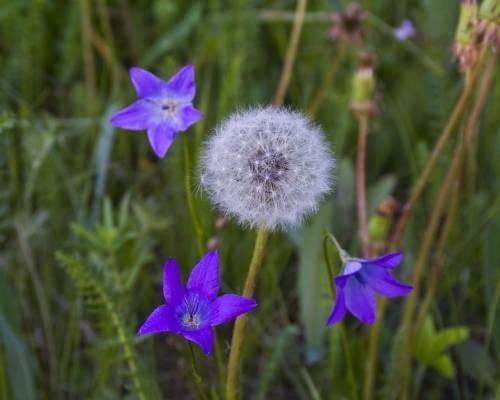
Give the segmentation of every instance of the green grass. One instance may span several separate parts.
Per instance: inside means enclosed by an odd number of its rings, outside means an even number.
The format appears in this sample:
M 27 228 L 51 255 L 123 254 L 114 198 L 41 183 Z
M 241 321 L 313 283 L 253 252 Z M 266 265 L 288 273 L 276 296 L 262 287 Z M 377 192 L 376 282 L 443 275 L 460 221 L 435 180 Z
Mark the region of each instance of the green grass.
M 188 61 L 196 65 L 197 103 L 205 117 L 185 134 L 190 158 L 194 205 L 201 220 L 203 244 L 217 234 L 222 264 L 222 290 L 241 292 L 256 235 L 232 222 L 218 234 L 214 225 L 217 214 L 203 194 L 196 191 L 199 151 L 210 130 L 233 110 L 253 104 L 270 104 L 279 80 L 292 25 L 294 1 L 252 1 L 0 0 L 0 398 L 20 400 L 45 399 L 184 399 L 197 398 L 188 349 L 180 337 L 169 335 L 135 338 L 135 331 L 151 310 L 161 302 L 162 262 L 169 256 L 178 259 L 185 277 L 199 256 L 196 232 L 187 206 L 183 140 L 177 140 L 164 160 L 156 160 L 143 133 L 116 130 L 108 124 L 109 115 L 135 98 L 127 73 L 130 66 L 140 66 L 166 78 Z M 355 255 L 361 251 L 357 233 L 355 174 L 357 123 L 349 108 L 351 78 L 357 64 L 357 49 L 350 45 L 315 120 L 323 127 L 337 159 L 336 190 L 300 231 L 271 234 L 256 294 L 259 306 L 247 323 L 242 381 L 243 399 L 355 399 L 363 394 L 370 330 L 349 316 L 341 326 L 324 327 L 332 302 L 323 244 L 325 228 Z M 412 358 L 410 394 L 412 399 L 482 399 L 500 397 L 500 271 L 499 267 L 500 85 L 495 79 L 477 124 L 478 136 L 467 148 L 455 219 L 446 246 L 438 252 L 442 225 L 430 252 L 417 301 L 417 315 L 432 280 L 432 267 L 439 256 L 444 264 L 426 320 L 427 331 L 419 332 L 417 347 L 400 349 Z M 404 204 L 463 88 L 463 80 L 449 54 L 460 7 L 449 0 L 366 0 L 361 2 L 369 11 L 366 45 L 376 56 L 377 99 L 381 112 L 370 123 L 367 160 L 368 203 L 370 215 L 388 194 Z M 285 104 L 306 111 L 340 47 L 327 39 L 328 11 L 346 5 L 347 1 L 310 0 Z M 460 123 L 438 161 L 402 243 L 406 260 L 396 275 L 409 282 L 428 222 L 459 137 Z M 397 348 L 405 300 L 398 299 L 390 302 L 381 327 L 376 382 L 371 398 L 397 398 L 400 376 L 392 349 Z M 222 399 L 232 324 L 217 328 L 217 355 L 208 358 L 196 349 L 203 389 L 209 399 Z M 415 22 L 419 36 L 408 43 L 393 40 L 390 29 L 407 16 Z M 327 257 L 339 268 L 334 248 L 326 248 Z M 475 91 L 463 116 L 474 107 Z

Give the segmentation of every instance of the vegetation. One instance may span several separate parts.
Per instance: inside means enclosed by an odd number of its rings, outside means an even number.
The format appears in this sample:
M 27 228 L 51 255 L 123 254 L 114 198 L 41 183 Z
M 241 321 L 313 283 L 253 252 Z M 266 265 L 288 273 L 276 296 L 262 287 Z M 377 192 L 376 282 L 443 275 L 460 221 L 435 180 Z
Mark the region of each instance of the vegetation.
M 221 256 L 222 292 L 242 293 L 256 233 L 231 221 L 221 228 L 218 215 L 199 186 L 199 152 L 210 131 L 233 110 L 276 100 L 296 15 L 294 1 L 193 0 L 189 1 L 139 0 L 0 0 L 0 369 L 0 399 L 224 399 L 227 361 L 233 324 L 218 327 L 215 355 L 207 357 L 195 347 L 193 370 L 191 349 L 175 334 L 135 337 L 138 327 L 161 300 L 162 264 L 169 255 L 179 261 L 185 278 L 207 244 L 216 242 Z M 500 246 L 500 186 L 500 88 L 496 53 L 484 50 L 476 66 L 461 74 L 451 53 L 461 5 L 447 0 L 363 0 L 365 35 L 360 44 L 328 38 L 329 13 L 346 8 L 348 1 L 309 0 L 283 103 L 311 115 L 323 127 L 336 159 L 335 190 L 300 230 L 270 233 L 255 294 L 259 307 L 249 315 L 246 325 L 240 395 L 245 399 L 373 399 L 409 398 L 500 399 Z M 334 300 L 328 265 L 337 273 L 342 268 L 328 231 L 353 255 L 362 256 L 357 210 L 356 181 L 357 138 L 360 125 L 368 130 L 366 153 L 367 216 L 372 253 L 389 250 L 395 223 L 427 168 L 429 175 L 397 246 L 406 256 L 396 276 L 415 285 L 414 295 L 387 303 L 379 299 L 378 322 L 367 326 L 348 315 L 340 325 L 325 327 Z M 194 102 L 205 117 L 174 142 L 165 159 L 159 160 L 149 148 L 145 133 L 117 130 L 108 123 L 110 115 L 136 98 L 128 77 L 128 67 L 139 66 L 167 78 L 188 62 L 196 66 L 197 97 Z M 374 70 L 376 112 L 367 118 L 351 111 L 352 79 L 358 69 L 360 49 L 368 49 L 376 58 Z M 416 37 L 398 41 L 391 30 L 405 18 L 414 21 Z M 395 199 L 393 214 L 380 213 L 389 196 Z M 444 132 L 448 135 L 439 154 L 433 150 Z M 193 208 L 200 221 L 193 225 Z

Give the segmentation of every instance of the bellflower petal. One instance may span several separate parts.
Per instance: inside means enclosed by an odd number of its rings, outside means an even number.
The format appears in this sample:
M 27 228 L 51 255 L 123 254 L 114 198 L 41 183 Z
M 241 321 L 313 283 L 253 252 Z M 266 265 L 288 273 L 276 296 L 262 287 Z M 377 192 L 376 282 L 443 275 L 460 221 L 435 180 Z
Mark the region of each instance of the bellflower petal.
M 134 67 L 129 70 L 129 75 L 138 96 L 143 97 L 155 96 L 160 95 L 167 85 L 163 80 L 148 71 L 142 69 L 140 68 Z
M 354 275 L 360 271 L 362 267 L 362 263 L 360 261 L 356 260 L 351 260 L 346 263 L 343 268 L 341 275 L 337 276 L 334 280 L 337 285 L 343 288 L 350 277 Z
M 387 270 L 370 265 L 363 269 L 362 274 L 363 278 L 367 283 L 371 287 L 380 294 L 387 297 L 400 297 L 409 294 L 413 288 L 411 285 L 407 285 L 397 280 Z
M 185 290 L 182 284 L 180 269 L 176 261 L 169 257 L 164 266 L 163 277 L 163 292 L 165 301 L 170 304 L 174 305 L 180 302 L 184 295 Z
M 345 292 L 346 307 L 354 316 L 366 324 L 371 324 L 375 321 L 376 315 L 376 301 L 373 289 L 367 285 L 362 283 L 354 277 L 349 279 L 344 288 Z
M 187 105 L 180 110 L 174 122 L 176 129 L 180 131 L 184 131 L 188 129 L 192 125 L 202 118 L 201 112 L 191 105 Z
M 172 332 L 176 333 L 180 332 L 180 327 L 179 325 L 173 316 L 172 311 L 169 306 L 165 305 L 159 305 L 150 315 L 139 329 L 138 334 L 139 336 L 149 334 L 155 333 Z
M 206 327 L 199 330 L 185 331 L 181 334 L 188 340 L 199 345 L 203 350 L 206 355 L 211 354 L 213 349 L 214 339 L 213 329 L 210 327 Z
M 375 259 L 369 260 L 365 260 L 365 263 L 377 265 L 379 267 L 389 269 L 394 269 L 399 266 L 403 259 L 403 253 L 401 252 L 398 252 L 394 253 L 390 253 Z
M 327 322 L 327 326 L 337 323 L 344 318 L 347 312 L 345 301 L 345 297 L 343 289 L 339 287 L 337 287 L 335 303 L 331 313 Z
M 171 92 L 175 94 L 175 99 L 184 101 L 188 102 L 192 101 L 195 95 L 194 67 L 193 65 L 189 64 L 180 69 L 167 83 L 167 89 Z
M 219 257 L 217 251 L 211 251 L 204 256 L 193 269 L 189 277 L 187 284 L 187 289 L 193 291 L 197 291 L 205 296 L 210 300 L 214 299 L 218 293 L 220 281 L 219 280 Z
M 160 117 L 153 102 L 145 99 L 141 99 L 136 101 L 129 106 L 119 111 L 111 117 L 110 122 L 113 125 L 124 129 L 135 130 L 144 130 L 158 122 Z
M 168 150 L 173 142 L 176 136 L 175 132 L 171 129 L 169 125 L 165 123 L 163 123 L 148 129 L 148 136 L 149 142 L 152 148 L 155 153 L 159 158 L 163 158 L 166 154 Z
M 213 327 L 231 320 L 242 314 L 252 310 L 256 305 L 255 300 L 231 294 L 227 294 L 217 298 L 217 293 L 219 289 L 219 260 L 216 250 L 206 254 L 198 263 L 193 270 L 188 280 L 187 288 L 182 287 L 180 270 L 176 261 L 170 258 L 165 262 L 163 274 L 163 294 L 168 304 L 162 305 L 156 308 L 139 329 L 138 335 L 153 333 L 172 332 L 181 335 L 186 339 L 199 345 L 207 355 L 212 352 L 214 340 Z
M 137 94 L 140 99 L 114 115 L 110 121 L 113 125 L 121 128 L 133 130 L 147 130 L 150 144 L 156 155 L 160 158 L 164 157 L 178 132 L 184 131 L 201 118 L 201 113 L 191 104 L 195 94 L 194 67 L 190 64 L 179 70 L 167 83 L 148 71 L 135 67 L 130 69 L 130 77 Z
M 256 307 L 257 303 L 252 299 L 232 294 L 226 294 L 215 299 L 212 304 L 213 308 L 210 324 L 214 326 L 228 322 L 240 315 L 250 311 Z
M 388 297 L 397 297 L 407 295 L 412 289 L 412 287 L 396 280 L 392 275 L 391 270 L 395 269 L 401 262 L 403 257 L 402 252 L 387 254 L 378 258 L 369 260 L 365 259 L 350 258 L 346 260 L 341 275 L 336 276 L 334 280 L 337 290 L 335 302 L 332 312 L 327 322 L 327 326 L 340 321 L 348 311 L 365 324 L 370 324 L 374 322 L 376 318 L 376 303 L 375 292 Z

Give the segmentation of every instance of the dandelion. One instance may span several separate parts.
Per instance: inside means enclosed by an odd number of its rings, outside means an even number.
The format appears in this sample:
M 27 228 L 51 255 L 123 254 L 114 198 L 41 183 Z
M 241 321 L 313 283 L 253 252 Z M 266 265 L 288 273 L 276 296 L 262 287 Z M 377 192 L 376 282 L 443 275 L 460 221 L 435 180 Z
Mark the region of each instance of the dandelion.
M 201 118 L 201 114 L 192 104 L 195 94 L 194 69 L 193 65 L 187 65 L 182 68 L 167 82 L 147 71 L 139 68 L 131 68 L 130 73 L 130 78 L 140 99 L 136 101 L 131 105 L 117 112 L 110 120 L 111 124 L 118 127 L 131 130 L 147 130 L 148 140 L 155 154 L 160 158 L 164 157 L 178 133 L 186 130 Z
M 334 307 L 328 320 L 327 325 L 331 325 L 337 323 L 342 320 L 348 311 L 365 324 L 372 324 L 376 318 L 376 305 L 375 292 L 386 297 L 398 297 L 406 295 L 412 290 L 412 286 L 404 284 L 393 277 L 391 271 L 395 269 L 402 261 L 403 255 L 400 253 L 391 253 L 375 259 L 370 260 L 353 258 L 346 258 L 344 262 L 342 273 L 334 279 L 336 290 L 336 297 Z
M 400 41 L 403 41 L 413 37 L 417 34 L 416 33 L 413 23 L 408 19 L 404 19 L 398 27 L 393 29 L 393 33 L 395 38 Z
M 235 216 L 243 225 L 259 226 L 272 230 L 296 225 L 309 213 L 315 210 L 323 196 L 330 191 L 332 184 L 331 176 L 334 163 L 320 128 L 312 124 L 308 118 L 296 112 L 281 107 L 255 108 L 233 114 L 218 127 L 206 144 L 202 161 L 201 182 L 212 200 L 224 214 Z
M 176 260 L 169 258 L 165 263 L 163 275 L 163 293 L 166 304 L 161 305 L 154 310 L 139 329 L 138 335 L 143 335 L 155 333 L 171 332 L 182 336 L 186 339 L 199 345 L 207 355 L 212 352 L 214 339 L 213 327 L 230 321 L 242 314 L 250 311 L 256 307 L 256 302 L 252 299 L 232 294 L 227 294 L 217 297 L 220 283 L 219 270 L 219 258 L 216 250 L 206 254 L 193 269 L 189 277 L 186 288 L 182 285 L 180 270 Z

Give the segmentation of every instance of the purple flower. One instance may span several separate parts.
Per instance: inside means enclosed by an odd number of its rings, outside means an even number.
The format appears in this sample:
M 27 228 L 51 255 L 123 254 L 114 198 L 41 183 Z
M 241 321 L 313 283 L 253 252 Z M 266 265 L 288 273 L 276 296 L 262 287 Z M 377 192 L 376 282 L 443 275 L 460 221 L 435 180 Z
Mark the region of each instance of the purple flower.
M 232 294 L 227 294 L 217 297 L 220 282 L 219 273 L 219 258 L 216 251 L 206 253 L 191 272 L 186 287 L 182 286 L 180 270 L 176 260 L 169 258 L 165 263 L 163 275 L 163 293 L 166 304 L 161 305 L 154 310 L 139 329 L 138 335 L 143 335 L 155 333 L 171 332 L 181 335 L 186 339 L 199 345 L 208 356 L 212 351 L 214 339 L 213 327 L 230 321 L 242 314 L 248 312 L 257 306 L 256 302 L 252 299 Z
M 391 271 L 397 267 L 401 262 L 403 257 L 402 253 L 391 253 L 378 258 L 370 260 L 358 259 L 347 259 L 343 267 L 342 273 L 338 276 L 334 278 L 336 289 L 336 297 L 334 307 L 328 320 L 327 325 L 335 324 L 341 320 L 346 314 L 348 310 L 357 318 L 365 324 L 370 324 L 374 322 L 376 318 L 376 305 L 375 292 L 386 297 L 397 297 L 406 295 L 414 288 L 396 280 L 392 275 Z
M 151 146 L 156 155 L 160 158 L 164 157 L 170 146 L 178 133 L 187 129 L 201 118 L 201 113 L 191 104 L 195 94 L 194 69 L 193 65 L 186 65 L 177 72 L 167 83 L 148 71 L 138 68 L 131 68 L 129 74 L 139 99 L 127 107 L 116 113 L 110 120 L 111 124 L 118 127 L 131 130 L 147 130 L 148 138 Z
M 410 38 L 415 36 L 416 32 L 413 24 L 410 20 L 406 19 L 404 19 L 398 27 L 393 29 L 393 33 L 396 39 L 400 41 L 403 41 Z

